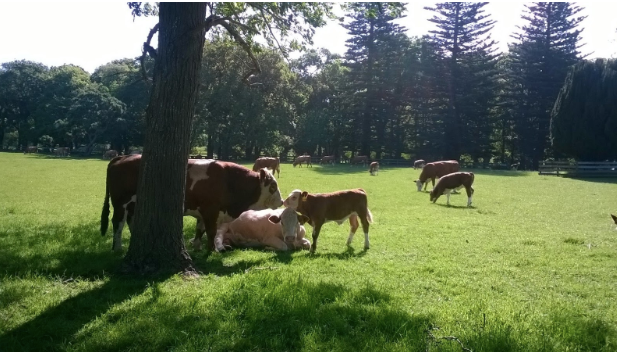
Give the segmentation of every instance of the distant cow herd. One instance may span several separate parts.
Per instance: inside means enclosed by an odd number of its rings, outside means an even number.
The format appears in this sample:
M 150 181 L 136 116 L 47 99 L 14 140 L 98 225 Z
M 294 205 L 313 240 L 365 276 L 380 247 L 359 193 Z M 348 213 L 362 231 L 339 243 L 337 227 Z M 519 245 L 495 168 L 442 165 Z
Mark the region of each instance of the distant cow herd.
M 369 228 L 374 218 L 368 206 L 368 197 L 366 191 L 360 188 L 324 193 L 310 193 L 297 188 L 283 200 L 275 175 L 280 178 L 280 159 L 269 157 L 257 158 L 251 170 L 233 162 L 191 157 L 187 163 L 184 215 L 193 217 L 197 220 L 194 238 L 190 241 L 195 250 L 202 250 L 204 233 L 206 233 L 206 250 L 220 252 L 235 248 L 266 248 L 281 251 L 308 249 L 312 254 L 316 251 L 318 238 L 324 224 L 332 221 L 341 224 L 349 219 L 350 230 L 346 245 L 350 246 L 360 224 L 364 235 L 364 249 L 370 249 Z M 120 155 L 114 150 L 107 150 L 102 157 L 111 159 L 107 167 L 106 190 L 101 217 L 101 235 L 107 233 L 111 204 L 113 208 L 112 222 L 113 232 L 112 250 L 117 251 L 122 249 L 122 232 L 125 225 L 131 230 L 136 199 L 138 176 L 142 155 Z M 447 194 L 447 204 L 450 205 L 450 194 L 465 187 L 468 197 L 467 206 L 471 206 L 473 191 L 474 174 L 470 172 L 459 172 L 459 163 L 454 160 L 426 163 L 422 160 L 416 160 L 413 167 L 422 169 L 419 179 L 415 181 L 418 191 L 425 189 L 430 179 L 434 186 L 430 193 L 430 201 L 435 202 L 443 194 Z M 370 162 L 367 156 L 356 156 L 349 160 L 351 165 L 369 164 L 369 175 L 377 175 L 379 171 L 378 161 Z M 310 155 L 301 155 L 294 159 L 292 166 L 312 166 Z M 323 156 L 319 164 L 334 164 L 334 156 Z M 312 226 L 312 243 L 306 237 L 306 223 Z M 435 185 L 435 178 L 439 179 Z

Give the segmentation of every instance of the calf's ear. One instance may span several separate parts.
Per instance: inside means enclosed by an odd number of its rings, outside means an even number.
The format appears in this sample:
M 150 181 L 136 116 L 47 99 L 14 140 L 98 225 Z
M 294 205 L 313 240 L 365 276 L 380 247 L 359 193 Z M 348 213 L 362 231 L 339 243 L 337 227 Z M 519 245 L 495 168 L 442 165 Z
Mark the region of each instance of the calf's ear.
M 303 225 L 307 222 L 309 222 L 310 218 L 308 218 L 308 217 L 304 215 L 298 214 L 298 222 L 302 225 Z
M 275 223 L 275 224 L 280 222 L 280 220 L 281 220 L 279 216 L 275 215 L 271 215 L 268 219 L 270 222 Z
M 303 191 L 301 194 L 301 197 L 304 202 L 307 199 L 308 193 L 307 191 Z

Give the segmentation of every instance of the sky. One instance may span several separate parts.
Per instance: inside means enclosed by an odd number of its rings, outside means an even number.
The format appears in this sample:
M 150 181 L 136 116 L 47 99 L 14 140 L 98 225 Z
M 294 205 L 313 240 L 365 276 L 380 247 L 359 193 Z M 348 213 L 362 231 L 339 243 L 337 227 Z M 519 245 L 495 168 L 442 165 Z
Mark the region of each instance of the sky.
M 0 0 L 0 63 L 24 59 L 39 62 L 49 66 L 56 66 L 64 64 L 75 64 L 92 73 L 96 67 L 114 60 L 141 55 L 141 47 L 149 31 L 158 22 L 156 17 L 133 19 L 125 2 L 60 2 L 12 1 Z M 585 8 L 581 14 L 589 16 L 583 22 L 582 42 L 586 44 L 581 50 L 590 57 L 617 58 L 617 1 L 586 1 L 577 3 Z M 523 2 L 515 1 L 490 2 L 484 9 L 497 21 L 492 32 L 492 38 L 497 41 L 500 51 L 506 51 L 508 44 L 514 40 L 509 36 L 517 30 L 516 26 L 524 24 L 520 17 L 524 7 Z M 422 7 L 430 6 L 433 2 L 417 1 L 408 4 L 406 18 L 397 21 L 406 27 L 409 36 L 420 36 L 435 28 L 428 20 L 433 14 Z M 314 38 L 315 47 L 323 47 L 342 55 L 345 51 L 346 31 L 336 21 L 316 30 Z

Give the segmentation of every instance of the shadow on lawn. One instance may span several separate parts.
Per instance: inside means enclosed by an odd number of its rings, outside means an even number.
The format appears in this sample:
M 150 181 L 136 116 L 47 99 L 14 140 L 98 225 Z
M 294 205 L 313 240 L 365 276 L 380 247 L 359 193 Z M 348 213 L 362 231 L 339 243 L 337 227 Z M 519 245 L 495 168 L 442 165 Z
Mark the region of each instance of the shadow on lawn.
M 334 166 L 319 166 L 312 168 L 317 172 L 323 174 L 335 175 L 350 174 L 357 174 L 366 173 L 367 176 L 369 176 L 368 165 L 365 167 L 361 166 L 339 165 Z

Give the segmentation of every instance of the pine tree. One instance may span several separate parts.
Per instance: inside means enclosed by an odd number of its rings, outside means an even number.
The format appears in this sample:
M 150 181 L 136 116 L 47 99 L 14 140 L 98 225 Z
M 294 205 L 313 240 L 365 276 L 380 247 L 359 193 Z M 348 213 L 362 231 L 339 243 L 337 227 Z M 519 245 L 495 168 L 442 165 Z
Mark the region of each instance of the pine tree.
M 513 57 L 514 75 L 511 79 L 518 85 L 517 108 L 515 115 L 516 124 L 515 129 L 518 135 L 517 149 L 520 150 L 522 163 L 537 169 L 539 161 L 544 158 L 548 147 L 550 113 L 570 66 L 582 60 L 580 39 L 581 29 L 576 29 L 586 16 L 577 16 L 583 8 L 566 2 L 546 2 L 526 5 L 526 11 L 522 17 L 528 23 L 520 28 L 521 32 L 513 36 L 517 41 L 510 49 Z
M 489 33 L 495 23 L 483 9 L 487 2 L 476 3 L 451 2 L 435 4 L 435 7 L 425 7 L 436 14 L 430 19 L 439 29 L 429 32 L 433 35 L 432 39 L 440 50 L 440 55 L 443 62 L 441 75 L 446 84 L 438 93 L 447 104 L 447 109 L 443 114 L 443 157 L 450 159 L 459 159 L 462 153 L 472 154 L 476 158 L 489 155 L 490 150 L 490 139 L 491 131 L 489 118 L 491 108 L 494 103 L 495 65 L 496 61 L 495 48 L 495 41 L 491 40 Z
M 346 63 L 350 70 L 349 78 L 355 94 L 358 120 L 356 126 L 360 131 L 360 154 L 369 156 L 374 139 L 378 139 L 381 144 L 384 140 L 385 122 L 389 118 L 383 114 L 392 113 L 391 109 L 383 93 L 384 85 L 390 83 L 384 81 L 389 68 L 387 62 L 388 50 L 399 50 L 388 43 L 405 31 L 402 26 L 392 23 L 394 19 L 401 18 L 406 6 L 401 3 L 351 3 L 349 7 L 351 22 L 344 25 L 351 37 L 347 42 Z M 382 145 L 377 148 L 377 158 L 381 156 Z M 356 146 L 351 146 L 353 151 Z

